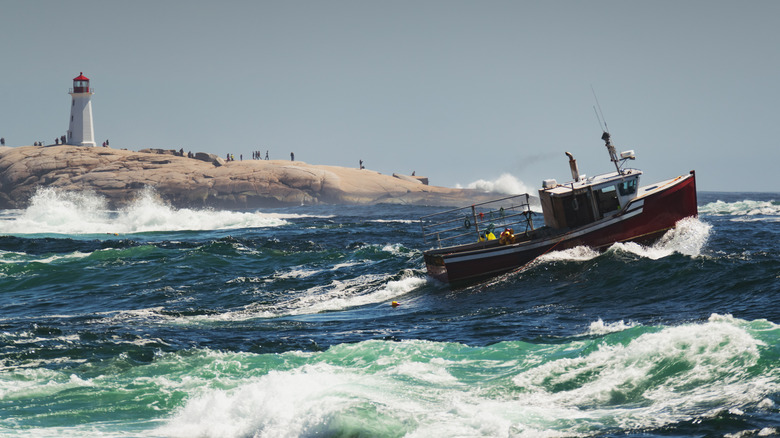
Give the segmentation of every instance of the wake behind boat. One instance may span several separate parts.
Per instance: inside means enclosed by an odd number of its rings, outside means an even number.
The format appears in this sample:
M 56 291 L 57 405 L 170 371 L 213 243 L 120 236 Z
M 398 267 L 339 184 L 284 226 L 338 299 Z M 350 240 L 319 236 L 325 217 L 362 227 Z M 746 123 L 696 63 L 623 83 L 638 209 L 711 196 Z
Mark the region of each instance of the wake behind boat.
M 618 158 L 609 133 L 605 131 L 602 137 L 617 171 L 588 178 L 580 174 L 574 157 L 567 152 L 573 180 L 561 185 L 554 180 L 545 180 L 539 195 L 545 226 L 534 228 L 529 194 L 514 196 L 420 217 L 425 243 L 436 243 L 437 247 L 423 252 L 428 275 L 441 281 L 451 283 L 463 283 L 493 276 L 521 268 L 546 252 L 582 246 L 603 250 L 617 242 L 633 241 L 646 244 L 655 241 L 680 220 L 698 214 L 696 189 L 694 172 L 642 187 L 638 186 L 642 171 L 624 167 L 626 161 L 636 159 L 633 151 L 622 152 Z

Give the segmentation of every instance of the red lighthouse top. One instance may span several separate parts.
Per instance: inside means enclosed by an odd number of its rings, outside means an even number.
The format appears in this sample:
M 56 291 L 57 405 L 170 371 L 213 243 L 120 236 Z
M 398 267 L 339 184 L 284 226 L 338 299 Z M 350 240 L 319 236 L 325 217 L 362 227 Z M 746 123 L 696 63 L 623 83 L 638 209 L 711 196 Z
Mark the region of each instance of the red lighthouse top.
M 82 71 L 79 76 L 73 79 L 73 93 L 86 93 L 90 92 L 89 87 L 89 79 L 83 75 Z

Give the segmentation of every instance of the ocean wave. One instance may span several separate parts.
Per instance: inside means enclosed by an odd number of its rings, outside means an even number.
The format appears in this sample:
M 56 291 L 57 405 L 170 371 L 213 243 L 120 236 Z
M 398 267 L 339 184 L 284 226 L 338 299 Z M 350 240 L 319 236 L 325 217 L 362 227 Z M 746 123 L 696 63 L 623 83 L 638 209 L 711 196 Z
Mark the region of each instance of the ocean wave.
M 746 200 L 734 202 L 726 202 L 718 200 L 718 201 L 706 204 L 706 205 L 699 207 L 699 214 L 705 214 L 723 216 L 780 216 L 780 202 L 776 201 L 762 201 Z
M 419 223 L 419 220 L 405 219 L 376 219 L 372 220 L 369 220 L 365 222 L 380 223 L 391 223 L 408 224 L 412 224 Z
M 345 280 L 333 280 L 325 285 L 320 285 L 300 291 L 288 290 L 284 297 L 271 303 L 253 303 L 231 310 L 215 313 L 192 315 L 179 315 L 174 312 L 168 312 L 162 307 L 158 307 L 111 312 L 103 317 L 98 323 L 105 324 L 127 324 L 132 322 L 161 324 L 166 323 L 180 325 L 243 321 L 257 319 L 310 315 L 327 312 L 341 311 L 363 306 L 385 303 L 389 305 L 395 300 L 428 283 L 428 279 L 410 271 L 405 271 L 400 274 L 400 278 L 394 279 L 395 276 L 373 275 L 365 275 Z M 317 273 L 307 270 L 295 270 L 288 273 L 281 273 L 274 280 L 308 277 Z M 243 278 L 237 281 L 256 283 L 264 280 Z
M 496 179 L 491 181 L 480 179 L 466 185 L 465 188 L 500 194 L 513 195 L 533 192 L 533 190 L 520 180 L 512 175 L 505 172 Z M 456 184 L 456 188 L 464 188 L 461 184 Z
M 603 335 L 623 331 L 637 326 L 637 324 L 632 322 L 626 323 L 622 320 L 616 322 L 610 323 L 605 323 L 600 317 L 598 320 L 591 323 L 587 332 L 586 331 L 586 335 Z
M 81 259 L 89 257 L 92 253 L 86 253 L 78 251 L 67 254 L 55 254 L 40 258 L 23 253 L 18 252 L 0 251 L 0 264 L 20 264 L 39 263 L 46 264 L 55 263 L 64 260 Z
M 741 216 L 743 217 L 738 217 L 730 219 L 730 221 L 735 222 L 744 222 L 748 223 L 755 222 L 780 222 L 780 216 L 770 217 L 763 217 Z
M 672 229 L 668 231 L 656 242 L 650 246 L 641 245 L 633 242 L 617 243 L 610 247 L 610 251 L 621 251 L 631 253 L 638 256 L 655 260 L 670 256 L 675 253 L 693 257 L 700 256 L 702 249 L 709 239 L 712 229 L 711 225 L 697 218 L 689 217 L 678 221 Z
M 40 416 L 20 429 L 15 417 L 0 419 L 0 434 L 7 436 L 218 436 L 227 437 L 372 436 L 446 437 L 451 436 L 592 436 L 617 431 L 650 431 L 691 421 L 698 425 L 725 413 L 742 416 L 777 410 L 774 398 L 780 389 L 780 371 L 777 367 L 780 326 L 764 319 L 751 321 L 714 313 L 708 320 L 674 326 L 632 326 L 622 323 L 595 323 L 609 329 L 590 340 L 578 336 L 553 343 L 510 341 L 475 347 L 457 343 L 418 340 L 396 341 L 375 340 L 338 344 L 320 352 L 251 353 L 203 348 L 175 351 L 157 351 L 151 359 L 139 363 L 123 352 L 106 356 L 99 362 L 64 368 L 55 366 L 19 367 L 0 372 L 0 397 L 8 406 L 22 402 L 28 410 L 46 412 L 53 424 L 41 429 Z M 64 427 L 51 410 L 52 402 L 68 405 L 67 418 L 90 418 L 89 422 Z M 110 421 L 130 409 L 142 418 L 135 424 Z M 94 410 L 94 400 L 101 400 L 101 409 Z
M 598 257 L 601 253 L 589 247 L 583 246 L 580 246 L 569 249 L 549 252 L 537 258 L 538 262 L 572 261 L 582 262 L 583 261 L 587 261 Z
M 710 237 L 712 226 L 697 218 L 689 217 L 678 221 L 672 229 L 668 231 L 656 242 L 649 246 L 631 242 L 618 242 L 609 247 L 606 252 L 621 252 L 630 253 L 640 257 L 656 260 L 666 257 L 676 253 L 692 257 L 700 256 L 703 248 Z M 562 261 L 570 261 L 579 262 L 588 261 L 599 257 L 603 254 L 586 246 L 581 246 L 573 248 L 546 253 L 536 259 L 535 263 L 540 263 Z
M 187 389 L 188 399 L 156 432 L 173 437 L 202 435 L 276 437 L 337 435 L 434 437 L 459 436 L 569 436 L 590 435 L 616 427 L 625 430 L 650 430 L 693 419 L 714 418 L 724 407 L 741 412 L 759 404 L 774 410 L 771 395 L 778 391 L 777 354 L 760 337 L 777 342 L 778 327 L 766 321 L 744 321 L 725 315 L 713 315 L 708 321 L 672 327 L 643 327 L 626 340 L 623 334 L 609 333 L 595 340 L 572 340 L 562 344 L 534 344 L 512 341 L 476 348 L 458 344 L 423 341 L 373 341 L 337 345 L 322 353 L 287 352 L 271 361 L 269 355 L 239 357 L 231 353 L 214 353 L 213 361 L 225 362 L 229 354 L 237 363 L 227 377 L 220 372 L 219 384 Z M 214 367 L 199 359 L 198 366 Z
M 655 428 L 681 421 L 693 416 L 710 417 L 719 413 L 722 405 L 738 407 L 760 402 L 780 388 L 776 379 L 780 374 L 770 363 L 775 357 L 766 357 L 766 344 L 750 332 L 748 323 L 714 314 L 707 323 L 665 328 L 641 334 L 628 343 L 602 344 L 590 353 L 568 358 L 552 360 L 532 369 L 519 373 L 512 381 L 531 398 L 563 410 L 572 409 L 583 422 L 595 426 L 610 422 L 624 429 Z M 750 369 L 761 369 L 760 374 L 753 374 Z
M 275 227 L 288 224 L 285 218 L 296 218 L 302 216 L 291 214 L 232 212 L 234 211 L 178 209 L 169 206 L 162 202 L 151 189 L 144 190 L 133 203 L 118 211 L 109 210 L 105 198 L 91 192 L 66 192 L 48 188 L 41 188 L 32 196 L 29 206 L 17 215 L 4 218 L 0 223 L 0 234 L 121 234 L 168 231 L 210 230 L 263 227 Z
M 390 302 L 427 283 L 427 279 L 418 276 L 410 272 L 404 272 L 400 279 L 394 280 L 382 275 L 366 275 L 346 280 L 333 280 L 328 284 L 310 288 L 285 300 L 281 300 L 272 304 L 251 304 L 239 310 L 199 318 L 205 318 L 209 320 L 226 320 L 230 321 L 287 316 L 306 315 L 343 310 L 368 305 Z

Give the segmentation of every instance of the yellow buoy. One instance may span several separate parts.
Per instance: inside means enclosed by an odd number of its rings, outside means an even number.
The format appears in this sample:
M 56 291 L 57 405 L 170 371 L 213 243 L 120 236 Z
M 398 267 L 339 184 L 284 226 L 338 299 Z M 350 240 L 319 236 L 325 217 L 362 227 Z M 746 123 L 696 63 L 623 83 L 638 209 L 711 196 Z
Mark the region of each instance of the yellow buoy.
M 396 301 L 392 301 L 391 306 L 395 308 L 395 307 L 399 306 L 399 303 Z

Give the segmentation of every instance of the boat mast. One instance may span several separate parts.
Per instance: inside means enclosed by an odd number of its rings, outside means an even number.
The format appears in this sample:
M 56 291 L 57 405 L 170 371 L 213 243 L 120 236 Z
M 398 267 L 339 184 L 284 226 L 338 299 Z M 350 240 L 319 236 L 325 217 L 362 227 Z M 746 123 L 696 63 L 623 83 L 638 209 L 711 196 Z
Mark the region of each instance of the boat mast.
M 604 140 L 610 156 L 610 159 L 614 164 L 618 173 L 622 175 L 623 171 L 620 168 L 616 150 L 614 146 L 611 141 L 611 136 L 607 131 L 603 131 L 601 139 Z
M 591 87 L 598 109 L 598 111 L 594 105 L 594 111 L 596 115 L 599 125 L 603 132 L 601 139 L 604 141 L 610 155 L 610 159 L 614 164 L 619 175 L 623 175 L 623 171 L 620 168 L 616 151 L 614 146 L 611 142 L 611 137 L 608 131 L 607 123 L 602 111 L 597 97 L 595 91 L 592 86 Z M 603 120 L 603 126 L 602 123 L 602 118 Z

